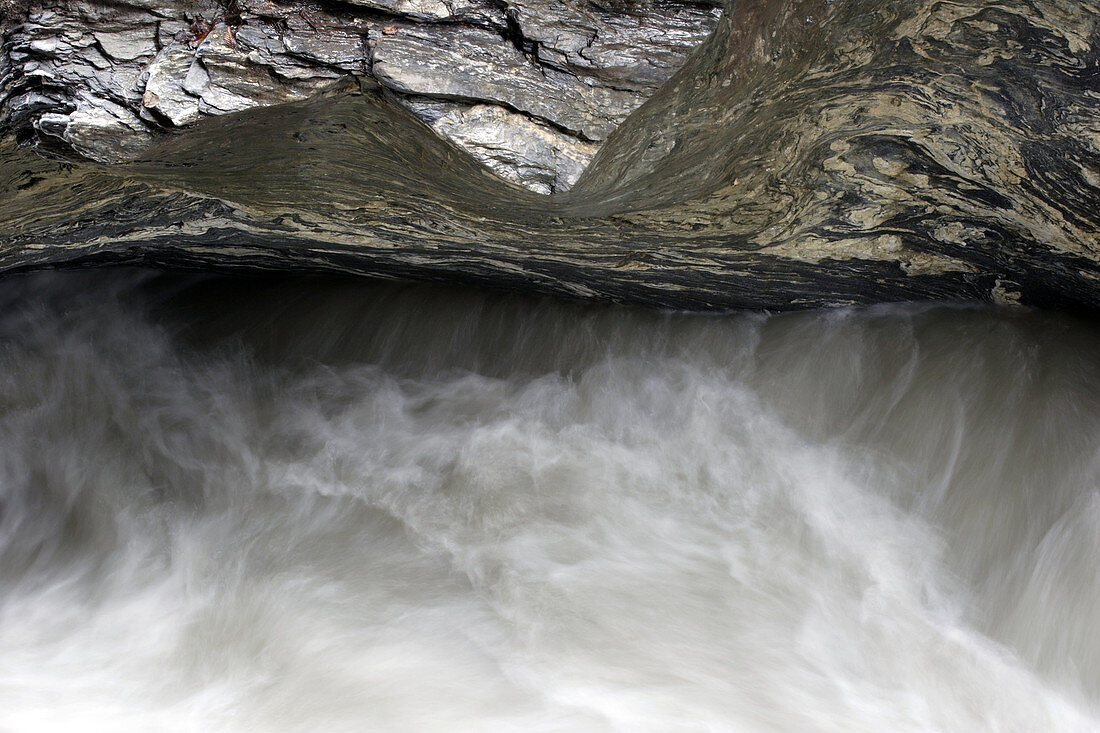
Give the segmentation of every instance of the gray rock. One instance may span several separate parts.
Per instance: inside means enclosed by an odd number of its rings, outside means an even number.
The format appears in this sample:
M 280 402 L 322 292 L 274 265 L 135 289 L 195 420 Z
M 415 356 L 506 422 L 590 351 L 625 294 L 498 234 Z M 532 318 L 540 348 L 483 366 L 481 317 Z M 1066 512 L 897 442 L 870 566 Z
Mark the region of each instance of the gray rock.
M 147 80 L 142 98 L 143 114 L 147 119 L 156 120 L 151 113 L 159 114 L 172 125 L 177 127 L 187 125 L 198 120 L 200 116 L 199 99 L 185 89 L 184 84 L 196 60 L 195 52 L 182 43 L 175 43 L 160 51 L 147 68 Z
M 236 41 L 230 46 L 231 36 L 224 25 L 217 25 L 198 48 L 196 65 L 187 90 L 202 99 L 202 112 L 210 114 L 221 114 L 303 98 L 314 92 L 322 85 L 341 76 L 337 71 L 321 67 L 313 70 L 312 74 L 299 79 L 286 79 L 276 82 L 269 67 L 250 58 Z
M 638 94 L 596 85 L 552 68 L 542 68 L 532 63 L 517 49 L 499 43 L 499 36 L 478 28 L 453 27 L 429 30 L 410 24 L 401 24 L 393 35 L 381 38 L 374 47 L 373 73 L 382 84 L 396 91 L 471 102 L 486 101 L 505 106 L 551 123 L 588 141 L 603 140 L 642 100 Z
M 104 163 L 118 163 L 133 159 L 146 149 L 153 137 L 131 111 L 107 100 L 97 99 L 86 99 L 81 101 L 73 112 L 67 115 L 48 113 L 39 117 L 38 128 L 41 132 L 57 137 L 85 157 Z
M 596 78 L 616 87 L 651 92 L 681 66 L 686 55 L 711 33 L 720 15 L 719 8 L 705 6 L 653 3 L 640 5 L 628 13 L 612 13 L 590 3 L 574 3 L 555 0 L 513 0 L 514 17 L 524 40 L 533 46 L 541 63 Z
M 442 20 L 451 18 L 453 14 L 451 6 L 442 0 L 345 0 L 351 5 L 383 11 L 413 19 L 430 20 Z
M 147 35 L 139 33 L 134 29 L 126 29 L 114 32 L 93 32 L 94 37 L 105 54 L 112 59 L 118 61 L 133 61 L 139 58 L 155 56 L 157 49 L 155 32 Z
M 442 135 L 454 141 L 503 178 L 540 193 L 548 194 L 568 190 L 579 177 L 600 146 L 582 142 L 547 125 L 497 106 L 483 104 L 451 109 L 434 120 L 430 126 Z
M 614 9 L 574 0 L 352 0 L 336 6 L 297 1 L 238 0 L 239 15 L 227 26 L 224 5 L 212 0 L 169 2 L 165 0 L 73 0 L 56 6 L 33 3 L 24 24 L 9 28 L 0 44 L 0 128 L 14 129 L 22 139 L 37 139 L 58 153 L 58 145 L 68 145 L 73 153 L 103 161 L 130 154 L 168 128 L 189 126 L 199 119 L 302 98 L 342 75 L 373 76 L 396 93 L 396 98 L 503 177 L 540 192 L 565 190 L 598 144 L 662 83 L 713 28 L 718 14 L 713 7 L 686 2 L 639 2 Z M 199 15 L 218 24 L 205 38 L 197 38 L 192 23 Z M 97 140 L 119 151 L 93 149 Z M 111 106 L 129 110 L 129 118 Z
M 309 60 L 321 65 L 340 68 L 357 73 L 363 73 L 367 54 L 366 44 L 363 36 L 370 26 L 366 23 L 349 21 L 328 16 L 311 16 L 307 19 L 297 13 L 288 17 L 283 24 L 282 41 L 285 53 L 294 56 L 301 66 L 301 59 Z

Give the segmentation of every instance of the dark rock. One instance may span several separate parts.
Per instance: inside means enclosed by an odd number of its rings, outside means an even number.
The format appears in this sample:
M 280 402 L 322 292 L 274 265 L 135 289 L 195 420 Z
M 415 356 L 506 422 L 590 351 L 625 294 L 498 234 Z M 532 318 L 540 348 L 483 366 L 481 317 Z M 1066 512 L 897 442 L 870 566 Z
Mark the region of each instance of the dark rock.
M 598 79 L 577 70 L 585 19 L 561 13 L 561 25 L 524 26 L 519 6 L 509 6 L 501 46 L 470 49 L 470 68 L 515 68 L 516 79 L 484 79 L 461 67 L 454 75 L 493 99 L 486 101 L 451 87 L 441 68 L 414 59 L 437 98 L 409 92 L 422 86 L 392 71 L 382 79 L 331 82 L 311 68 L 340 73 L 341 67 L 303 60 L 301 79 L 275 71 L 296 64 L 275 11 L 245 19 L 239 37 L 255 22 L 257 46 L 237 50 L 214 30 L 188 57 L 168 43 L 157 54 L 180 54 L 170 77 L 203 117 L 191 130 L 157 138 L 131 161 L 108 166 L 44 160 L 19 141 L 54 150 L 83 143 L 89 156 L 139 121 L 130 96 L 147 93 L 152 74 L 129 91 L 117 82 L 119 68 L 142 71 L 150 64 L 109 60 L 86 26 L 41 13 L 9 32 L 0 69 L 11 136 L 0 150 L 0 265 L 4 269 L 127 261 L 176 267 L 330 271 L 446 280 L 683 308 L 797 308 L 918 299 L 961 299 L 1100 310 L 1100 6 L 1097 2 L 938 0 L 765 0 L 732 4 L 713 35 L 649 101 L 616 127 L 571 191 L 547 197 L 511 185 L 433 131 L 471 135 L 482 151 L 502 150 L 498 169 L 509 168 L 529 185 L 561 190 L 558 174 L 568 161 L 492 137 L 525 126 L 525 139 L 573 139 L 603 108 L 565 108 L 535 96 L 535 78 L 519 70 L 525 62 L 573 69 L 579 83 L 598 87 Z M 365 58 L 396 65 L 400 43 L 431 45 L 412 17 L 365 17 Z M 433 47 L 460 65 L 457 38 L 489 43 L 491 23 L 450 25 Z M 244 99 L 267 105 L 217 117 Z M 633 70 L 620 89 L 646 81 Z

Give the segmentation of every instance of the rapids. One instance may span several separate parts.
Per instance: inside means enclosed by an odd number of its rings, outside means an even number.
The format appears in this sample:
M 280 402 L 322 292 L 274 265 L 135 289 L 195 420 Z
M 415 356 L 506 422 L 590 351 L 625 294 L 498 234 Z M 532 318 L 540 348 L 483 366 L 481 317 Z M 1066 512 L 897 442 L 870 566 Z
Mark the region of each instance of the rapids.
M 247 279 L 106 270 L 8 277 L 0 298 L 0 730 L 207 731 L 1071 731 L 1100 729 L 1100 328 L 1065 315 L 975 307 L 883 306 L 781 315 L 686 315 L 427 286 L 303 279 Z

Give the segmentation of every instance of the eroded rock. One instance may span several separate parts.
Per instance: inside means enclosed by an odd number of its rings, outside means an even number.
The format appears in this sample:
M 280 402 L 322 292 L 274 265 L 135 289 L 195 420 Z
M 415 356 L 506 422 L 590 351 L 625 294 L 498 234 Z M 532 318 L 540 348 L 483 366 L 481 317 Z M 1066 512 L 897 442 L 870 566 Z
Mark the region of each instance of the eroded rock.
M 560 0 L 353 0 L 337 6 L 294 1 L 242 0 L 229 5 L 208 0 L 169 3 L 162 0 L 76 0 L 59 6 L 33 1 L 22 24 L 7 29 L 0 52 L 0 125 L 15 130 L 22 140 L 100 160 L 116 160 L 137 154 L 163 130 L 188 126 L 202 118 L 305 97 L 342 75 L 373 77 L 398 94 L 398 99 L 505 179 L 541 192 L 566 189 L 610 132 L 678 68 L 718 21 L 717 8 L 684 0 L 641 1 L 626 7 Z M 80 125 L 66 133 L 61 126 Z
M 216 117 L 161 140 L 138 160 L 107 166 L 46 160 L 8 137 L 0 141 L 0 270 L 116 262 L 219 269 L 316 271 L 441 280 L 680 308 L 804 308 L 908 300 L 972 300 L 1100 311 L 1100 109 L 1097 93 L 1100 2 L 941 0 L 771 0 L 730 4 L 715 34 L 650 101 L 616 128 L 570 191 L 546 197 L 507 183 L 423 124 L 456 136 L 488 162 L 545 191 L 565 185 L 557 176 L 591 152 L 546 165 L 544 158 L 583 141 L 549 120 L 500 103 L 403 95 L 374 81 L 343 79 L 303 100 Z M 143 66 L 107 63 L 85 27 L 76 23 L 62 37 L 31 27 L 0 61 L 11 124 L 40 145 L 98 148 L 124 133 L 134 108 L 122 87 L 100 73 Z M 215 67 L 237 80 L 260 68 L 279 78 L 272 63 L 295 65 L 278 7 L 257 18 L 257 47 L 234 49 L 231 40 L 170 38 L 193 54 L 179 87 L 202 107 L 214 88 L 253 100 L 252 90 L 215 79 Z M 417 23 L 361 16 L 368 51 Z M 541 54 L 512 13 L 504 32 L 512 64 Z M 83 95 L 66 95 L 72 78 L 98 85 Z M 520 148 L 515 129 L 546 147 Z M 121 112 L 114 121 L 94 114 L 99 106 Z M 553 39 L 568 65 L 572 46 Z

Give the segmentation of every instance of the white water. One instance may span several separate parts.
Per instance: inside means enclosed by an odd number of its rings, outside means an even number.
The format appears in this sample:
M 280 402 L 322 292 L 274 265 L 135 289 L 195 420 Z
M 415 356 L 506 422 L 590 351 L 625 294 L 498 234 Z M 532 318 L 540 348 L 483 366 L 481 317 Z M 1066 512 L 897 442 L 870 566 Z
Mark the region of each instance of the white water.
M 908 307 L 784 316 L 686 317 L 427 288 L 302 281 L 246 282 L 102 272 L 7 279 L 0 301 L 0 730 L 9 731 L 1065 731 L 1100 730 L 1100 329 L 1063 316 Z

